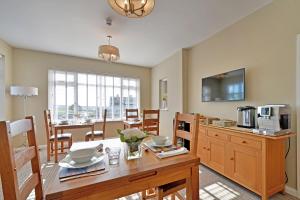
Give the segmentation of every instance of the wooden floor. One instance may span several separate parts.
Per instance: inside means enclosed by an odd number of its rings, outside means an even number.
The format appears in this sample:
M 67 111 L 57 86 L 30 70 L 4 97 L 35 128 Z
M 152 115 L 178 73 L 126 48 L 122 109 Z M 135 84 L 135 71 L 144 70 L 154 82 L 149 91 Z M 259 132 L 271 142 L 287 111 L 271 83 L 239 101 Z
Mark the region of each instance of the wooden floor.
M 211 170 L 203 166 L 201 166 L 199 171 L 200 175 L 200 199 L 203 200 L 259 200 L 260 198 L 256 195 L 248 190 Z M 47 163 L 46 160 L 46 154 L 45 150 L 41 150 L 40 158 L 42 163 L 41 167 L 42 167 L 43 180 L 44 184 L 44 189 L 47 189 L 49 181 L 54 175 L 53 173 L 56 166 L 53 162 Z M 20 184 L 24 181 L 31 170 L 30 166 L 25 166 L 18 175 Z M 296 198 L 288 195 L 278 194 L 274 196 L 269 200 L 300 200 Z M 140 194 L 134 194 L 127 197 L 120 198 L 119 200 L 141 200 Z M 30 200 L 34 200 L 34 193 L 27 199 Z M 0 188 L 0 199 L 3 200 L 2 191 L 1 193 L 2 188 Z M 186 191 L 182 191 L 183 194 Z

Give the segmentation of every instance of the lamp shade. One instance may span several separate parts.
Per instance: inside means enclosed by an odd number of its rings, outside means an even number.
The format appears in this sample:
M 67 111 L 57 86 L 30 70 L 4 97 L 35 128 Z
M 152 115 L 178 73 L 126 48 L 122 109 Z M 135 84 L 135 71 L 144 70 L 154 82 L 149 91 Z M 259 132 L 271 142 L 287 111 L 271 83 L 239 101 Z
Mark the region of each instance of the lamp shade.
M 11 86 L 10 89 L 10 94 L 13 96 L 25 96 L 23 97 L 37 96 L 38 94 L 38 88 L 34 87 L 30 87 L 18 86 Z

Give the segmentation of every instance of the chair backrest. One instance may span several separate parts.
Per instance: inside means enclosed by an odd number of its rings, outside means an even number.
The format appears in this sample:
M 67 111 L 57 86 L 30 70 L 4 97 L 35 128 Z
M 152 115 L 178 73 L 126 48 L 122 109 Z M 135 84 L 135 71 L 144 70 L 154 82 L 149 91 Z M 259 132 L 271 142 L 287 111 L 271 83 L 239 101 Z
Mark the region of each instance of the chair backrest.
M 150 133 L 154 133 L 155 135 L 159 135 L 159 131 L 160 115 L 160 110 L 144 110 L 143 113 L 143 119 L 142 130 Z
M 46 131 L 46 135 L 47 141 L 49 141 L 51 136 L 53 135 L 52 127 L 51 112 L 50 110 L 44 110 L 44 118 Z
M 126 117 L 126 121 L 132 119 L 138 119 L 139 117 L 138 113 L 138 109 L 126 109 L 125 111 Z
M 105 134 L 106 124 L 107 113 L 107 109 L 104 110 L 103 119 L 103 124 L 102 128 L 103 134 L 103 138 L 105 138 Z
M 1 160 L 0 169 L 4 199 L 11 200 L 25 200 L 34 188 L 35 190 L 35 198 L 39 200 L 43 199 L 43 192 L 41 178 L 39 155 L 35 135 L 35 120 L 33 116 L 29 117 L 26 117 L 26 119 L 19 120 L 11 123 L 7 121 L 0 121 L 0 156 Z M 28 147 L 26 147 L 18 153 L 14 153 L 12 142 L 12 137 L 13 137 L 22 133 L 27 133 Z M 17 171 L 21 169 L 27 162 L 31 162 L 32 173 L 20 187 L 18 182 Z
M 175 119 L 173 133 L 173 142 L 176 146 L 178 138 L 184 139 L 190 141 L 190 153 L 194 155 L 196 155 L 197 151 L 198 130 L 199 126 L 199 114 L 185 114 L 177 112 L 175 116 Z M 182 130 L 180 124 L 183 123 L 189 124 L 189 130 Z

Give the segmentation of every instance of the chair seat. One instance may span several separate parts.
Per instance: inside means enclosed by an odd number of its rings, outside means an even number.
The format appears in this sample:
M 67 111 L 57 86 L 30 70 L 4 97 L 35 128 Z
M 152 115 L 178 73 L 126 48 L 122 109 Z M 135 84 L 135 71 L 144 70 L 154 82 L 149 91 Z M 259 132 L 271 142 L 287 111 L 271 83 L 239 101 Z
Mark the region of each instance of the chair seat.
M 103 136 L 103 131 L 94 131 L 94 137 L 98 137 Z M 87 137 L 91 137 L 92 136 L 92 132 L 90 131 L 91 132 L 87 132 L 86 135 Z
M 58 140 L 67 140 L 72 138 L 72 134 L 70 133 L 65 133 L 61 134 L 58 134 L 57 137 Z M 50 138 L 50 141 L 54 141 L 54 136 L 53 134 Z
M 182 180 L 181 180 L 173 182 L 160 186 L 159 185 L 159 189 L 162 189 L 164 193 L 169 192 L 167 191 L 172 190 L 176 188 L 176 190 L 179 190 L 184 188 L 185 186 L 186 180 L 184 179 Z

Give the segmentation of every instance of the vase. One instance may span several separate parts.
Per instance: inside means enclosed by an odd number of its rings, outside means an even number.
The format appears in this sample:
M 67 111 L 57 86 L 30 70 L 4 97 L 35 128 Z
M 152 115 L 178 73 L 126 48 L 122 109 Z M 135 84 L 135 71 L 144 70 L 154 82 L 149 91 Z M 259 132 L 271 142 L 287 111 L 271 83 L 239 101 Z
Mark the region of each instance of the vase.
M 142 156 L 141 141 L 137 141 L 139 142 L 126 143 L 125 141 L 124 146 L 124 155 L 126 160 L 132 160 L 141 158 Z

